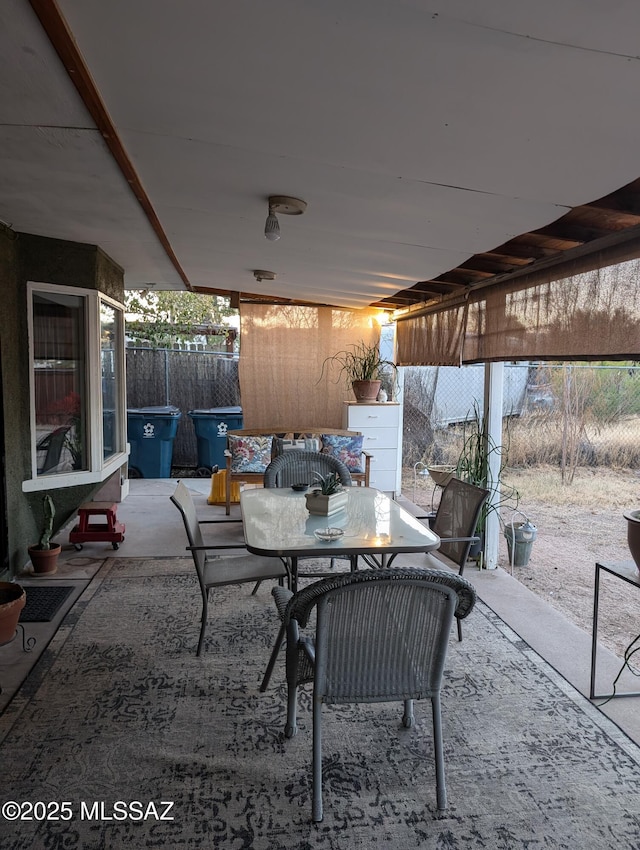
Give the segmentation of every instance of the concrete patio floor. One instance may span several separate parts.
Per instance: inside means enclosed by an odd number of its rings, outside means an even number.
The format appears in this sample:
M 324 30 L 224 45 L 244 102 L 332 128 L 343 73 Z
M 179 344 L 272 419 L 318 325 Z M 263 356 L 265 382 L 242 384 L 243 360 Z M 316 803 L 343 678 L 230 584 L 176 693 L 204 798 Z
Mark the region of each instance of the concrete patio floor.
M 87 543 L 79 553 L 68 541 L 70 524 L 56 536 L 63 546 L 57 573 L 51 578 L 35 578 L 27 571 L 17 579 L 23 584 L 64 584 L 73 586 L 74 590 L 51 623 L 25 623 L 25 637 L 35 638 L 36 644 L 32 652 L 24 652 L 21 637 L 0 649 L 0 712 L 4 708 L 52 639 L 63 639 L 65 627 L 63 620 L 106 558 L 144 558 L 184 556 L 186 543 L 181 517 L 169 499 L 177 480 L 132 479 L 128 496 L 118 506 L 118 520 L 126 525 L 125 539 L 116 553 L 108 543 Z M 501 619 L 587 698 L 589 693 L 591 654 L 591 635 L 574 625 L 505 571 L 500 569 L 488 571 L 469 567 L 464 574 L 475 586 L 479 596 Z M 634 741 L 640 745 L 640 714 L 635 698 L 627 697 L 613 699 L 600 709 Z M 206 505 L 211 483 L 208 479 L 189 478 L 184 481 L 192 492 L 200 518 L 226 520 L 224 508 Z M 622 661 L 601 645 L 598 651 L 597 693 L 608 692 Z M 238 538 L 239 526 L 220 526 L 221 543 Z M 619 691 L 640 690 L 636 679 L 629 675 L 619 681 Z M 421 556 L 403 555 L 396 560 L 397 565 L 419 565 Z M 239 507 L 232 507 L 232 518 L 239 519 Z M 197 630 L 194 622 L 194 652 Z

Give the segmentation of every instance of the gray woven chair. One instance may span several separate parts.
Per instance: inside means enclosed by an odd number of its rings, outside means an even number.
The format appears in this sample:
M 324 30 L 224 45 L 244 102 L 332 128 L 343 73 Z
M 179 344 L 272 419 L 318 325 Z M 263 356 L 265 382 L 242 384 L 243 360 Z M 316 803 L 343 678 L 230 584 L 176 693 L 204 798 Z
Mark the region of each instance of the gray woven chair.
M 174 493 L 170 498 L 181 513 L 189 544 L 187 548 L 192 554 L 202 595 L 202 611 L 200 632 L 196 655 L 200 656 L 207 625 L 208 614 L 209 592 L 214 587 L 260 581 L 267 579 L 277 579 L 282 587 L 284 579 L 290 579 L 286 565 L 279 558 L 259 557 L 248 553 L 243 544 L 209 545 L 204 543 L 200 527 L 209 521 L 198 521 L 194 504 L 190 492 L 183 483 L 179 482 Z M 235 553 L 224 556 L 220 553 L 230 550 Z
M 476 530 L 481 511 L 490 491 L 460 480 L 453 477 L 444 488 L 436 514 L 429 522 L 431 528 L 440 538 L 441 542 L 438 549 L 426 554 L 427 567 L 434 569 L 442 569 L 443 565 L 462 575 L 473 543 L 481 541 Z M 462 641 L 462 629 L 459 617 L 457 621 L 458 640 Z
M 335 471 L 339 476 L 343 486 L 352 486 L 352 478 L 349 470 L 346 465 L 332 455 L 316 452 L 292 449 L 284 452 L 270 462 L 264 474 L 264 488 L 288 487 L 300 483 L 305 483 L 311 486 L 317 482 L 319 476 L 323 477 Z
M 353 483 L 350 471 L 346 465 L 332 455 L 316 452 L 310 452 L 299 450 L 288 450 L 273 460 L 267 467 L 264 477 L 264 488 L 279 488 L 288 487 L 300 483 L 308 483 L 312 489 L 314 483 L 318 483 L 318 476 L 323 477 L 334 472 L 338 474 L 343 487 L 350 487 Z M 335 559 L 331 557 L 331 568 L 333 568 Z M 314 574 L 310 577 L 318 577 L 325 574 Z M 346 560 L 352 560 L 345 556 Z
M 410 727 L 414 723 L 413 700 L 429 698 L 432 706 L 437 805 L 439 809 L 447 808 L 440 698 L 441 685 L 448 642 L 454 615 L 465 618 L 475 605 L 476 592 L 465 579 L 443 570 L 393 568 L 338 575 L 315 583 L 294 594 L 284 588 L 274 588 L 272 592 L 287 630 L 286 668 L 288 700 L 285 736 L 290 739 L 296 732 L 297 687 L 313 681 L 313 793 L 312 816 L 315 822 L 322 821 L 322 748 L 321 713 L 323 704 L 386 702 L 396 700 L 404 702 L 403 726 Z M 300 635 L 315 608 L 317 612 L 315 635 Z

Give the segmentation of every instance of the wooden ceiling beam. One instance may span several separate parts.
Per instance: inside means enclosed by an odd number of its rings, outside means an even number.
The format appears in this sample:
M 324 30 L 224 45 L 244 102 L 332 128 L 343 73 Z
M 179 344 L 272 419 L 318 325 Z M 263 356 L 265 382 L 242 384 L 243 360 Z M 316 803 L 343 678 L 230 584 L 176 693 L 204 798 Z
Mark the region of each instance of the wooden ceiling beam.
M 494 252 L 487 252 L 473 256 L 472 260 L 484 260 L 485 258 L 490 262 L 494 262 L 499 265 L 504 264 L 518 268 L 526 265 L 532 260 L 527 257 L 517 256 L 513 253 L 500 253 L 496 251 Z
M 571 221 L 575 222 L 587 227 L 598 227 L 602 228 L 606 227 L 607 232 L 623 230 L 640 224 L 640 209 L 637 214 L 628 211 L 618 210 L 603 207 L 597 207 L 590 205 L 578 207 L 573 210 L 571 216 Z
M 552 256 L 556 253 L 583 245 L 598 237 L 595 232 L 586 232 L 584 228 L 580 228 L 559 227 L 555 224 L 537 230 L 535 233 L 546 238 L 546 242 L 545 247 L 552 249 L 548 256 Z
M 54 0 L 29 0 L 31 6 L 92 118 L 106 146 L 143 211 L 171 263 L 187 289 L 193 291 L 191 284 L 172 247 L 157 214 L 111 118 L 87 65 L 67 24 Z
M 607 264 L 603 257 L 608 256 L 610 262 L 620 262 L 640 256 L 640 177 L 621 189 L 593 202 L 575 207 L 547 226 L 520 235 L 491 250 L 476 254 L 465 261 L 460 266 L 445 273 L 432 281 L 424 281 L 398 294 L 396 298 L 407 295 L 416 299 L 432 294 L 437 299 L 455 298 L 459 290 L 466 287 L 458 281 L 468 281 L 467 287 L 475 288 L 469 278 L 469 272 L 485 272 L 485 285 L 501 284 L 511 279 L 521 280 L 541 269 L 552 269 L 599 252 L 602 263 Z M 441 289 L 442 283 L 449 287 L 448 291 Z
M 498 273 L 508 272 L 527 264 L 525 260 L 519 259 L 517 262 L 509 261 L 504 257 L 497 254 L 489 255 L 485 254 L 483 255 L 475 255 L 460 265 L 461 269 L 487 273 L 494 275 Z
M 503 254 L 516 257 L 526 261 L 526 264 L 552 256 L 557 253 L 557 249 L 541 244 L 541 240 L 534 239 L 532 234 L 527 234 L 515 238 L 493 250 L 494 253 Z
M 415 285 L 404 291 L 431 292 L 435 292 L 438 294 L 447 294 L 457 290 L 464 289 L 465 285 L 458 282 L 439 280 L 427 280 L 416 283 Z
M 449 285 L 465 287 L 470 285 L 478 281 L 482 281 L 495 276 L 495 272 L 483 272 L 466 268 L 458 267 L 434 279 L 435 281 L 445 283 Z

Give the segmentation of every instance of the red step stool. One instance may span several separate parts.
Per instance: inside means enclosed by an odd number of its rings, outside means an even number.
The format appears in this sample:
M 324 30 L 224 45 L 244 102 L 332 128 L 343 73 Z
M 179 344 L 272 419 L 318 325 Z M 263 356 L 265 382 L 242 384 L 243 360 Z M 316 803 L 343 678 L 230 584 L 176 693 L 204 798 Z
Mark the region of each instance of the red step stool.
M 108 502 L 89 502 L 81 505 L 78 509 L 78 523 L 69 534 L 69 540 L 79 552 L 82 548 L 82 544 L 86 542 L 111 542 L 113 549 L 117 550 L 120 543 L 124 541 L 125 525 L 117 521 L 116 512 L 116 504 Z M 90 518 L 96 516 L 102 516 L 106 518 L 106 523 L 91 523 Z

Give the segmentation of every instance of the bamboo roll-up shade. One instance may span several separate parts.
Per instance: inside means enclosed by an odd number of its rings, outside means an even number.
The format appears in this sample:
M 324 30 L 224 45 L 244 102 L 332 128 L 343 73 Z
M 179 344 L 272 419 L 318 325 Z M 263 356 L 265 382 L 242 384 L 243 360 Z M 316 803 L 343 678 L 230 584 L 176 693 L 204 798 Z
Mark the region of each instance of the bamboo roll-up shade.
M 398 360 L 405 365 L 455 365 L 465 363 L 537 359 L 564 360 L 632 359 L 640 355 L 640 262 L 634 261 L 594 270 L 555 280 L 551 271 L 541 272 L 519 281 L 515 280 L 468 293 L 468 313 L 463 304 L 455 303 L 441 311 L 398 321 Z M 459 361 L 452 356 L 461 341 L 463 335 Z
M 373 317 L 379 315 L 379 310 L 352 311 L 326 307 L 240 303 L 241 322 L 239 376 L 244 428 L 268 429 L 280 426 L 293 428 L 315 426 L 341 429 L 343 401 L 355 399 L 351 390 L 334 369 L 323 367 L 326 358 L 363 340 L 368 344 L 378 344 L 381 329 Z
M 422 315 L 412 319 L 399 321 L 397 325 L 397 364 L 402 366 L 423 365 L 461 365 L 462 347 L 464 340 L 466 304 L 459 304 L 446 311 Z

